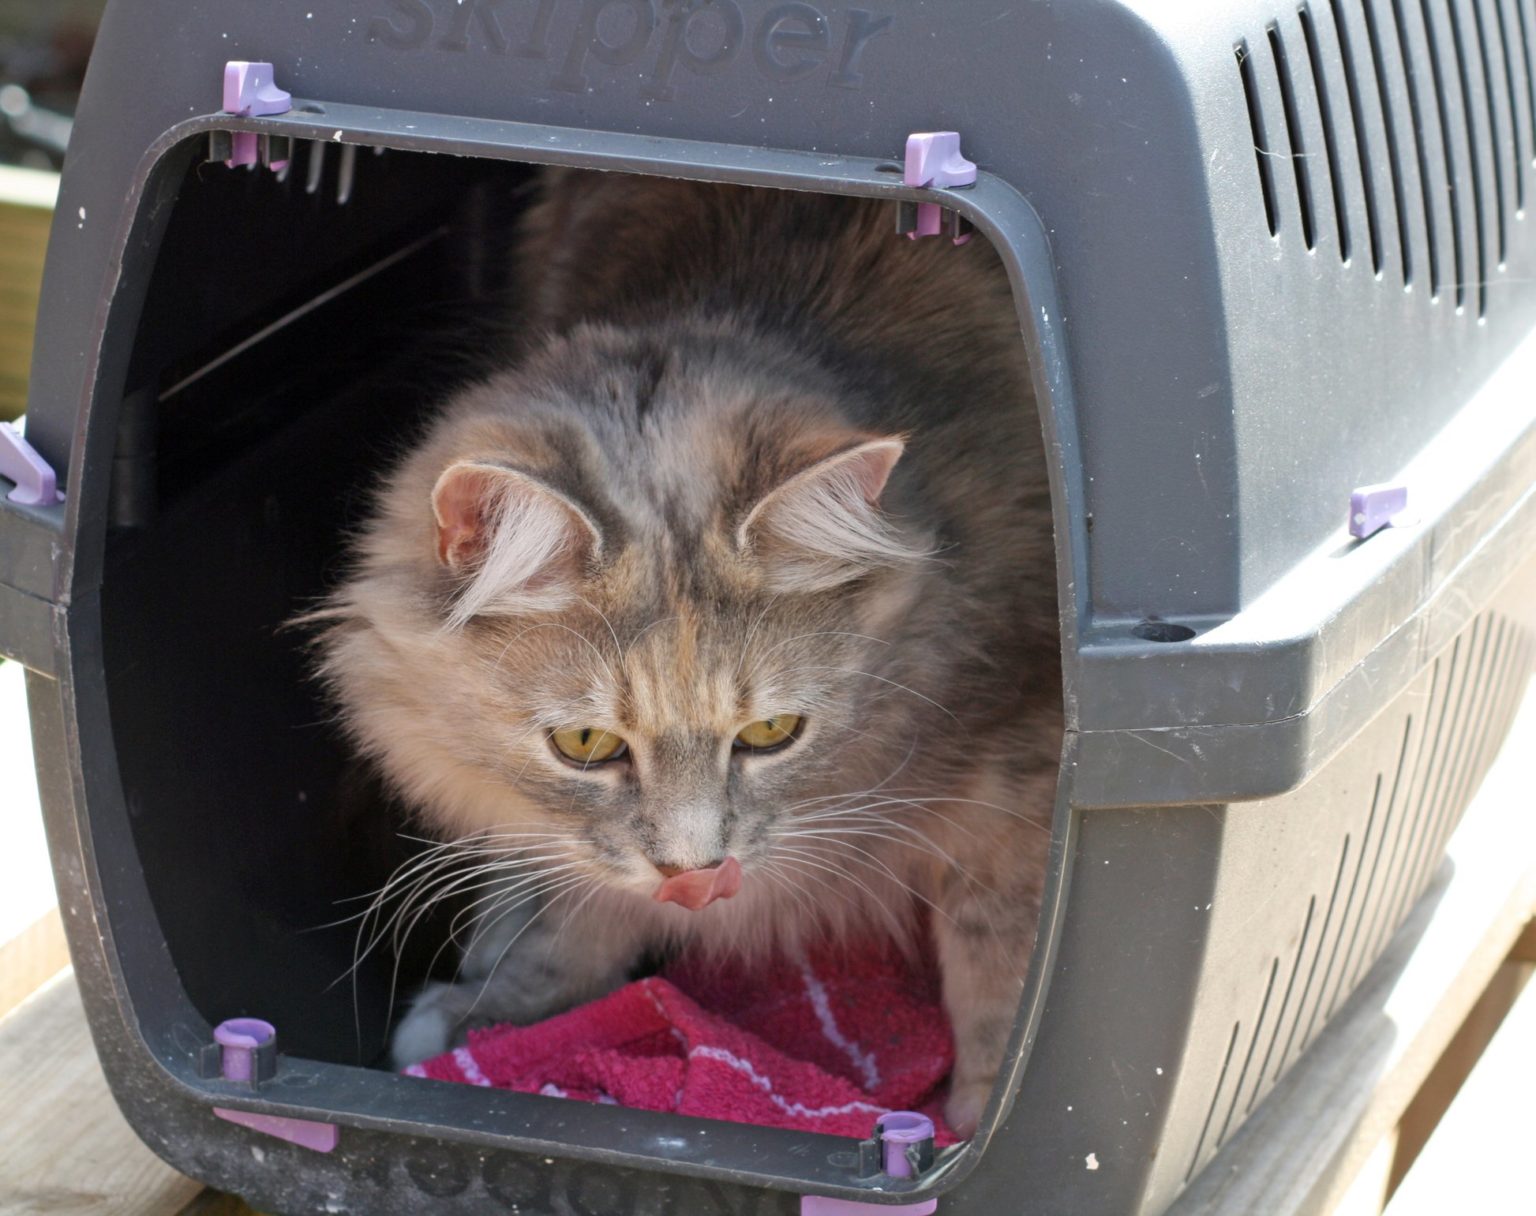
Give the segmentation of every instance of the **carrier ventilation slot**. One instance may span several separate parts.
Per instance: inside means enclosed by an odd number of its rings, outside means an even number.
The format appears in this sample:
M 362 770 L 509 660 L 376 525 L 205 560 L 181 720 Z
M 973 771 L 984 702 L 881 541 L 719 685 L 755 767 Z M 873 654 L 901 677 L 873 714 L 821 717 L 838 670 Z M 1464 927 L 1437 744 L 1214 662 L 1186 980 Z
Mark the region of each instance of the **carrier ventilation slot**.
M 1186 1181 L 1215 1153 L 1319 1033 L 1360 982 L 1428 884 L 1456 826 L 1507 733 L 1526 690 L 1533 662 L 1531 639 L 1514 623 L 1494 613 L 1477 617 L 1427 674 L 1428 700 L 1404 718 L 1395 761 L 1375 776 L 1369 799 L 1331 860 L 1323 888 L 1311 895 L 1300 914 L 1294 948 L 1269 958 L 1261 990 L 1255 993 L 1252 1021 L 1234 1021 L 1216 1084 L 1186 1175 Z
M 1247 43 L 1239 43 L 1235 50 L 1241 80 L 1243 85 L 1255 152 L 1255 157 L 1268 230 L 1271 236 L 1278 235 L 1278 221 L 1272 165 L 1273 151 L 1268 140 L 1258 97 L 1251 56 Z
M 1236 56 L 1255 152 L 1267 230 L 1277 238 L 1292 222 L 1308 252 L 1331 245 L 1345 265 L 1368 252 L 1373 273 L 1413 287 L 1422 274 L 1432 301 L 1446 296 L 1457 310 L 1485 316 L 1490 282 L 1505 266 L 1513 225 L 1522 222 L 1536 154 L 1536 16 L 1527 0 L 1308 0 L 1294 15 L 1269 24 L 1262 43 L 1238 42 Z M 1292 212 L 1281 196 L 1278 174 L 1294 179 L 1297 206 Z

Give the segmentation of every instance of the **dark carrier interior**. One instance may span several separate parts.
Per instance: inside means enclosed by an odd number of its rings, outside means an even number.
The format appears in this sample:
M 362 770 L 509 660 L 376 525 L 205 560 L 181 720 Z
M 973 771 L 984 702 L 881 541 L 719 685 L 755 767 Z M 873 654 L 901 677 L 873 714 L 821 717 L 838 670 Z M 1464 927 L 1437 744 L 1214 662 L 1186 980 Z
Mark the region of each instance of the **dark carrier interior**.
M 395 962 L 388 947 L 373 953 L 351 978 L 355 925 L 333 925 L 363 905 L 344 901 L 376 888 L 412 846 L 348 771 L 348 756 L 305 662 L 306 630 L 284 626 L 314 602 L 334 577 L 343 531 L 359 518 L 371 480 L 409 438 L 418 415 L 471 373 L 488 349 L 486 317 L 509 308 L 510 256 L 487 235 L 506 223 L 528 170 L 519 165 L 316 143 L 301 146 L 286 172 L 229 169 L 193 153 L 168 189 L 170 212 L 135 342 L 114 471 L 103 596 L 111 719 L 140 860 L 177 970 L 193 1003 L 212 1023 L 238 1013 L 263 1016 L 281 1026 L 285 1051 L 340 1063 L 376 1063 L 383 1045 Z M 431 954 L 402 962 L 402 983 L 416 984 Z

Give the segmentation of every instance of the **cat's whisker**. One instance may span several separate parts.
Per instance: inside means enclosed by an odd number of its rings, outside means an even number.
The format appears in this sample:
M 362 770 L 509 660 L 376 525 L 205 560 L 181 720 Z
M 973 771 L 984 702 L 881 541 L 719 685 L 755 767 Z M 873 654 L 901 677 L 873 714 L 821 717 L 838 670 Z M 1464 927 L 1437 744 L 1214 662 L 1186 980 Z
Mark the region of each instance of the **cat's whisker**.
M 816 910 L 796 885 L 792 884 L 784 874 L 779 871 L 776 863 L 770 861 L 759 868 L 758 873 L 777 888 L 786 892 L 806 914 L 808 922 L 817 923 L 820 919 L 816 914 Z
M 478 833 L 474 836 L 442 842 L 431 841 L 401 833 L 399 838 L 415 843 L 429 844 L 429 848 L 401 863 L 378 891 L 337 901 L 342 902 L 365 898 L 387 892 L 390 888 L 420 869 L 429 867 L 445 858 L 490 851 L 489 841 L 520 839 L 568 839 L 568 834 L 520 833 Z
M 603 884 L 598 880 L 589 876 L 588 880 L 592 888 L 583 898 L 567 911 L 556 931 L 551 948 L 552 953 L 558 945 L 566 929 L 575 915 L 593 898 L 603 890 Z
M 899 920 L 895 916 L 884 899 L 872 888 L 857 876 L 833 864 L 830 855 L 821 850 L 810 847 L 779 845 L 780 850 L 795 855 L 795 860 L 802 864 L 823 870 L 858 887 L 888 915 L 894 924 L 899 924 Z
M 872 679 L 909 694 L 939 710 L 959 725 L 960 719 L 945 706 L 905 684 L 874 673 L 855 668 L 841 667 L 829 665 L 804 665 L 786 669 L 786 671 L 836 671 Z
M 460 963 L 455 975 L 456 981 L 462 974 L 462 970 L 476 944 L 499 923 L 521 907 L 567 885 L 569 877 L 554 880 L 515 892 L 505 891 L 496 893 L 490 907 L 477 917 L 468 941 L 460 945 L 455 934 L 450 934 L 440 945 L 430 961 L 428 973 L 434 970 L 445 949 L 451 944 L 460 946 Z M 494 967 L 488 975 L 494 974 Z
M 847 835 L 864 835 L 928 853 L 942 860 L 952 872 L 958 875 L 972 893 L 998 894 L 996 888 L 976 877 L 968 867 L 915 826 L 888 816 L 865 815 L 849 812 L 848 816 L 856 824 L 865 825 L 843 828 L 823 826 L 808 830 L 795 828 L 786 830 L 786 836 L 823 836 L 834 839 Z M 914 838 L 909 840 L 899 836 L 893 837 L 888 834 L 893 830 Z M 966 833 L 974 838 L 975 833 Z
M 395 888 L 408 880 L 409 876 L 401 874 L 397 868 L 396 875 L 378 889 L 358 895 L 337 899 L 336 903 L 350 903 L 366 900 L 370 901 L 369 906 L 360 911 L 333 921 L 323 923 L 309 927 L 308 931 L 317 931 L 323 929 L 336 927 L 364 918 L 392 896 Z M 451 863 L 449 858 L 439 858 L 436 864 L 443 867 Z
M 395 949 L 400 950 L 398 926 L 412 905 L 421 899 L 424 892 L 460 883 L 468 877 L 494 869 L 509 873 L 523 865 L 545 864 L 546 858 L 519 858 L 513 864 L 488 862 L 462 870 L 453 867 L 460 857 L 444 858 L 425 873 L 419 876 L 403 890 L 382 891 L 365 910 L 334 924 L 342 924 L 355 919 L 359 922 L 357 938 L 354 947 L 353 973 L 389 932 L 392 924 L 396 926 Z M 396 898 L 400 901 L 387 920 L 381 918 L 384 905 Z M 443 893 L 440 889 L 423 907 L 430 907 Z
M 861 807 L 854 807 L 832 814 L 802 817 L 795 820 L 783 830 L 792 832 L 811 831 L 832 833 L 838 830 L 837 825 L 846 823 L 883 831 L 890 830 L 918 837 L 938 849 L 937 843 L 918 827 L 896 814 L 879 814 Z M 968 826 L 957 822 L 936 812 L 929 812 L 938 818 L 943 826 L 954 829 L 971 840 L 979 839 L 977 833 Z M 952 860 L 947 852 L 942 852 L 946 859 Z M 927 808 L 916 807 L 911 809 L 923 811 Z
M 369 929 L 369 918 L 382 914 L 383 901 L 377 901 L 362 913 L 354 951 L 354 963 L 338 980 L 356 974 L 362 964 L 386 937 L 390 937 L 397 959 L 403 949 L 404 942 L 430 908 L 474 877 L 494 870 L 501 874 L 508 874 L 517 867 L 491 862 L 483 863 L 466 871 L 450 870 L 442 872 L 449 860 L 445 860 L 443 865 L 416 880 L 404 894 L 388 919 L 374 919 L 374 929 Z M 517 859 L 531 865 L 539 859 Z M 430 891 L 430 898 L 422 898 Z M 413 913 L 413 905 L 419 905 Z
M 1020 809 L 1007 807 L 976 799 L 945 795 L 892 798 L 891 802 L 920 809 L 932 809 L 933 804 L 951 804 L 959 806 L 972 806 L 994 811 L 1018 820 L 1031 827 L 1048 835 L 1050 829 Z
M 492 925 L 515 910 L 523 904 L 548 893 L 546 889 L 541 888 L 525 896 L 515 904 L 508 908 L 493 908 L 486 923 Z M 392 1009 L 397 998 L 399 975 L 399 962 L 398 958 L 392 971 L 388 994 L 388 1005 Z M 436 967 L 437 961 L 448 944 L 445 940 L 434 954 L 428 969 L 429 974 Z M 464 963 L 468 957 L 466 952 L 461 958 L 459 968 L 455 975 L 455 982 L 459 980 Z M 495 971 L 495 965 L 487 974 L 486 984 Z M 501 961 L 499 957 L 496 966 Z
M 739 681 L 746 658 L 749 652 L 753 638 L 770 611 L 775 607 L 782 597 L 783 593 L 779 592 L 772 595 L 754 619 L 747 631 L 743 641 L 736 668 L 733 674 L 733 680 Z
M 841 854 L 847 861 L 863 866 L 887 877 L 910 896 L 929 907 L 932 911 L 955 924 L 954 917 L 925 894 L 913 887 L 899 876 L 890 866 L 869 850 L 845 840 L 841 842 L 845 849 L 851 850 L 853 855 Z M 834 856 L 824 849 L 810 846 L 813 850 L 824 856 Z
M 521 890 L 542 880 L 548 876 L 578 868 L 581 863 L 569 862 L 558 866 L 542 866 L 532 873 L 513 878 L 513 871 L 491 865 L 478 867 L 468 874 L 457 876 L 449 883 L 434 891 L 429 899 L 421 901 L 403 935 L 399 933 L 398 927 L 401 922 L 397 920 L 396 954 L 400 954 L 403 941 L 432 907 L 453 897 L 488 888 L 493 888 L 493 895 Z M 458 923 L 463 914 L 461 910 L 450 925 L 450 937 L 456 933 Z M 490 897 L 483 896 L 468 905 L 471 910 Z
M 840 884 L 833 883 L 820 875 L 827 874 L 844 882 L 851 882 L 865 892 L 872 902 L 872 906 L 885 919 L 893 937 L 898 939 L 906 936 L 908 928 L 884 900 L 858 878 L 837 867 L 815 859 L 809 850 L 788 849 L 797 856 L 778 858 L 783 864 L 804 874 L 809 879 L 818 883 L 819 888 L 835 895 L 852 909 L 856 921 L 864 909 Z M 817 872 L 812 874 L 806 867 Z
M 587 646 L 602 664 L 610 680 L 617 682 L 617 677 L 611 665 L 598 647 L 578 631 L 560 622 L 550 621 L 542 621 L 525 628 L 508 641 L 494 662 L 492 667 L 499 667 L 511 647 L 529 633 L 545 628 L 554 628 L 569 633 Z
M 852 801 L 868 797 L 886 789 L 889 785 L 908 765 L 916 751 L 918 739 L 914 737 L 901 761 L 893 768 L 889 774 L 875 785 L 864 790 L 829 794 L 807 798 L 791 804 L 786 809 L 791 811 L 820 802 L 843 800 Z
M 753 667 L 747 672 L 747 679 L 750 680 L 768 657 L 783 647 L 799 641 L 823 637 L 846 637 L 886 646 L 893 644 L 887 640 L 849 631 L 835 630 L 821 630 L 801 633 L 782 639 L 769 647 L 756 657 Z
M 317 929 L 339 926 L 368 915 L 373 907 L 398 895 L 403 887 L 428 881 L 433 874 L 462 860 L 466 857 L 503 855 L 505 850 L 495 849 L 472 850 L 465 849 L 431 859 L 431 864 L 420 864 L 419 858 L 409 871 L 406 866 L 399 867 L 392 878 L 377 890 L 356 896 L 346 897 L 336 902 L 354 902 L 365 899 L 373 901 L 370 908 L 343 918 L 313 927 Z M 532 863 L 551 857 L 563 856 L 560 852 L 525 857 L 506 854 L 509 864 Z
M 488 829 L 463 837 L 442 841 L 432 838 L 415 836 L 404 832 L 397 832 L 396 837 L 410 842 L 430 845 L 438 849 L 452 849 L 473 847 L 480 842 L 505 839 L 530 837 L 553 838 L 562 838 L 570 836 L 568 832 L 524 831 L 496 831 Z
M 492 927 L 507 915 L 529 901 L 538 898 L 552 887 L 558 885 L 566 879 L 548 879 L 534 882 L 531 888 L 521 883 L 516 890 L 500 889 L 489 898 L 496 900 L 478 919 L 475 934 L 462 952 L 460 963 L 461 970 L 478 935 Z M 428 975 L 435 969 L 444 949 L 454 942 L 450 935 L 439 945 L 426 968 Z M 391 1002 L 392 1006 L 395 979 L 398 975 L 399 957 L 397 952 L 391 987 Z
M 541 891 L 540 896 L 545 897 L 537 910 L 505 945 L 488 970 L 479 992 L 466 1013 L 466 1019 L 471 1016 L 483 998 L 491 980 L 512 947 L 541 917 L 548 912 L 558 898 L 572 887 L 588 879 L 579 875 L 556 883 L 553 887 Z M 533 897 L 527 897 L 516 906 Z
M 982 892 L 994 896 L 999 894 L 995 888 L 975 877 L 968 868 L 911 826 L 883 817 L 871 817 L 873 827 L 842 830 L 831 828 L 803 832 L 790 830 L 783 834 L 789 838 L 813 835 L 835 840 L 845 835 L 864 835 L 913 848 L 921 847 L 909 841 L 888 838 L 884 829 L 905 828 L 920 837 L 930 851 L 944 860 L 951 871 L 959 877 L 973 893 Z M 1004 940 L 991 917 L 987 900 L 976 901 L 995 939 Z M 913 891 L 914 896 L 954 923 L 954 918 L 919 892 Z M 873 856 L 851 842 L 845 842 L 849 848 Z M 855 862 L 859 858 L 848 858 Z
M 943 816 L 935 807 L 939 805 L 974 806 L 1008 815 L 1035 829 L 1048 835 L 1050 829 L 1023 811 L 975 799 L 946 795 L 935 796 L 891 797 L 864 804 L 856 809 L 867 810 L 889 806 L 907 807 L 939 816 L 960 830 L 966 830 L 960 820 L 953 816 Z M 799 821 L 807 822 L 822 816 L 833 818 L 841 812 L 837 807 L 830 810 L 796 817 Z
M 455 893 L 462 895 L 470 891 L 490 889 L 488 894 L 477 897 L 456 913 L 449 925 L 449 937 L 456 940 L 462 922 L 468 917 L 479 923 L 484 918 L 474 910 L 485 904 L 537 885 L 541 881 L 557 875 L 585 868 L 582 862 L 572 862 L 564 865 L 549 867 L 509 882 L 502 876 L 491 877 Z
M 614 644 L 616 654 L 622 663 L 625 656 L 625 649 L 621 643 L 618 634 L 608 616 L 596 605 L 584 597 L 578 595 L 574 598 L 598 616 L 602 622 Z M 613 676 L 613 669 L 609 667 L 610 676 Z
M 383 919 L 383 911 L 392 896 L 381 891 L 369 906 L 357 915 L 334 923 L 339 925 L 355 919 L 358 923 L 354 941 L 352 967 L 338 977 L 336 983 L 350 975 L 355 976 L 361 963 L 372 951 L 388 930 L 389 924 L 399 912 L 392 913 L 389 920 Z M 447 858 L 440 865 L 410 886 L 400 907 L 408 906 L 411 899 L 424 883 L 434 880 L 438 871 L 446 868 L 450 864 Z
M 869 837 L 926 853 L 944 862 L 957 872 L 964 874 L 966 870 L 955 857 L 918 829 L 896 820 L 872 817 L 867 820 L 856 820 L 854 826 L 842 827 L 820 827 L 802 830 L 794 829 L 782 832 L 785 839 L 817 838 L 842 839 L 851 836 Z M 901 832 L 900 836 L 890 836 L 891 831 Z

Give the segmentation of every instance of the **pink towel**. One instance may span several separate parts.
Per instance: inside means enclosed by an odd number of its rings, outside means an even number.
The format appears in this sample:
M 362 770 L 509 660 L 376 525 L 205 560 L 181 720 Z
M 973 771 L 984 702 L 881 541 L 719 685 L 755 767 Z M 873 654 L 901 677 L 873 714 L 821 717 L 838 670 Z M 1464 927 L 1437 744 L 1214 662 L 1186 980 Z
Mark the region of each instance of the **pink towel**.
M 893 1109 L 920 1110 L 936 1120 L 939 1146 L 955 1140 L 940 1118 L 944 1083 L 953 1061 L 951 1034 L 940 1003 L 937 976 L 884 947 L 855 952 L 823 952 L 765 967 L 683 961 L 668 968 L 664 975 L 633 982 L 597 1000 L 526 1028 L 506 1025 L 472 1032 L 468 1044 L 405 1070 L 411 1075 L 685 1115 L 864 1138 L 880 1114 Z

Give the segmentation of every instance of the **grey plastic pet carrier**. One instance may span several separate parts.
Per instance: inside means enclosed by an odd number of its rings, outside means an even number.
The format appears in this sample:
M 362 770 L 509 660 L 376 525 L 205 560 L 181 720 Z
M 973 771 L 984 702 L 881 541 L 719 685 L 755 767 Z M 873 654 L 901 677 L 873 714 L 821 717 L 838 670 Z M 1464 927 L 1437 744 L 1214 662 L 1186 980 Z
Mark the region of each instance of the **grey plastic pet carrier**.
M 1341 1008 L 1415 904 L 1524 696 L 1536 623 L 1536 11 L 1528 0 L 1101 0 L 1003 5 L 825 0 L 316 0 L 312 5 L 142 0 L 108 8 L 63 176 L 39 323 L 26 441 L 7 435 L 0 507 L 0 647 L 26 665 L 48 831 L 71 946 L 100 1056 L 127 1118 L 166 1160 L 271 1212 L 795 1213 L 806 1195 L 963 1213 L 1161 1212 L 1236 1131 Z M 359 1063 L 352 992 L 327 988 L 350 961 L 350 942 L 302 931 L 326 919 L 352 854 L 329 847 L 313 806 L 333 796 L 344 760 L 284 619 L 327 584 L 358 490 L 419 404 L 421 315 L 506 295 L 502 267 L 476 252 L 531 165 L 552 163 L 888 199 L 905 225 L 973 224 L 1005 258 L 1038 391 L 1056 523 L 1067 721 L 1047 906 L 1008 1064 L 979 1135 L 906 1178 L 887 1177 L 848 1141 L 407 1079 Z M 955 131 L 975 181 L 903 173 L 910 134 Z M 227 1080 L 212 1027 L 241 1015 L 277 1025 L 283 1053 L 241 1053 L 260 1026 L 225 1027 Z M 358 978 L 364 1038 L 377 1035 L 387 1004 L 388 968 Z

